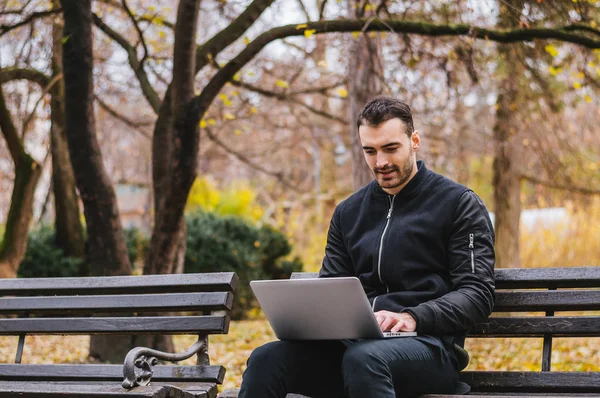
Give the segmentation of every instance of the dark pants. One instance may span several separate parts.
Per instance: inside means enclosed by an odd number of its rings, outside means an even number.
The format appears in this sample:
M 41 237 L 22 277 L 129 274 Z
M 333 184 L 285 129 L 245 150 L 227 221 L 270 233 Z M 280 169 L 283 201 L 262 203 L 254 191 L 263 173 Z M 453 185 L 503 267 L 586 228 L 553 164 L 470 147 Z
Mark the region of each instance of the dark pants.
M 438 338 L 427 336 L 370 340 L 334 341 L 279 341 L 268 343 L 254 350 L 249 359 L 238 398 L 284 398 L 287 393 L 296 393 L 315 398 L 322 397 L 376 398 L 397 397 L 411 397 L 426 393 L 453 393 L 457 385 L 459 374 L 458 365 L 452 349 L 448 347 Z

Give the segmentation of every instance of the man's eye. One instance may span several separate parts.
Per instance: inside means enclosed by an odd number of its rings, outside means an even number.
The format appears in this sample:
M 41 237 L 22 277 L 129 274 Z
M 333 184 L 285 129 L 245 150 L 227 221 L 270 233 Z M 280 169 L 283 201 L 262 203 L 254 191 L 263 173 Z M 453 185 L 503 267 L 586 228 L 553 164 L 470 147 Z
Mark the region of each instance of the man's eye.
M 365 150 L 365 153 L 368 155 L 374 155 L 376 152 L 372 150 Z
M 392 147 L 394 148 L 386 148 L 385 151 L 391 153 L 391 152 L 395 152 L 397 149 L 397 147 Z

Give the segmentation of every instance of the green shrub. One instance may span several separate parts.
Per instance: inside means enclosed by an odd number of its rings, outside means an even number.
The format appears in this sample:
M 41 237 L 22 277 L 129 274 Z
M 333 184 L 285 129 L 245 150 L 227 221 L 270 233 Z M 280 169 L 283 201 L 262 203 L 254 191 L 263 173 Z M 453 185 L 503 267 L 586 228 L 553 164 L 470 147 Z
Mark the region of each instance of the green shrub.
M 134 268 L 138 266 L 142 267 L 145 260 L 145 258 L 149 245 L 149 239 L 146 235 L 136 228 L 132 227 L 124 230 L 125 237 L 128 250 L 128 256 L 131 264 Z
M 80 267 L 83 261 L 82 259 L 70 257 L 65 257 L 62 249 L 58 248 L 55 243 L 55 232 L 53 228 L 49 226 L 42 225 L 41 227 L 31 231 L 29 235 L 27 249 L 24 260 L 21 263 L 18 272 L 18 277 L 64 277 L 77 276 Z
M 301 271 L 302 267 L 300 260 L 296 258 L 291 261 L 287 261 L 282 258 L 291 252 L 291 247 L 285 236 L 280 232 L 270 227 L 257 227 L 238 217 L 224 216 L 201 212 L 188 216 L 187 221 L 187 246 L 184 269 L 186 273 L 218 272 L 231 271 L 236 272 L 240 279 L 234 295 L 235 299 L 232 311 L 232 319 L 239 319 L 247 316 L 252 309 L 256 308 L 257 304 L 248 283 L 252 279 L 263 279 L 288 278 L 292 272 Z

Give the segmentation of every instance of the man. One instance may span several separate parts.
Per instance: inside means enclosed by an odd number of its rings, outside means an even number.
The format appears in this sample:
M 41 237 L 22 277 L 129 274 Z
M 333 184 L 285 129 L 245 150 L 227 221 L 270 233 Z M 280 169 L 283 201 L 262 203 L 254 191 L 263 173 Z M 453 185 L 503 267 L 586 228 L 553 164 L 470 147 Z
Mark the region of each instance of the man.
M 358 131 L 366 160 L 376 179 L 339 204 L 332 217 L 320 277 L 357 276 L 361 282 L 383 331 L 418 331 L 418 336 L 387 339 L 343 341 L 276 341 L 257 348 L 249 358 L 239 397 L 284 397 L 288 391 L 314 397 L 411 397 L 426 393 L 467 393 L 469 387 L 459 382 L 459 371 L 467 365 L 468 357 L 463 348 L 465 335 L 473 325 L 483 320 L 491 313 L 494 303 L 494 234 L 487 210 L 477 195 L 467 188 L 427 169 L 422 161 L 415 160 L 421 142 L 418 132 L 414 130 L 411 112 L 407 104 L 392 98 L 379 97 L 369 101 L 357 118 Z

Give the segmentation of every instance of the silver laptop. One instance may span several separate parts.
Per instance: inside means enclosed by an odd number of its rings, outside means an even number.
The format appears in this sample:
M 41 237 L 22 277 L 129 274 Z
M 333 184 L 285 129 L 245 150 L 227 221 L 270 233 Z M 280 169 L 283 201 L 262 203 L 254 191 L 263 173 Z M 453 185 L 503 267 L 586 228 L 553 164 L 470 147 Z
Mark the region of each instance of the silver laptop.
M 398 337 L 417 336 L 416 332 L 382 332 L 358 278 L 354 277 L 340 277 L 338 278 L 322 278 L 267 280 L 250 281 L 250 286 L 276 335 L 281 340 L 377 339 L 387 337 Z

